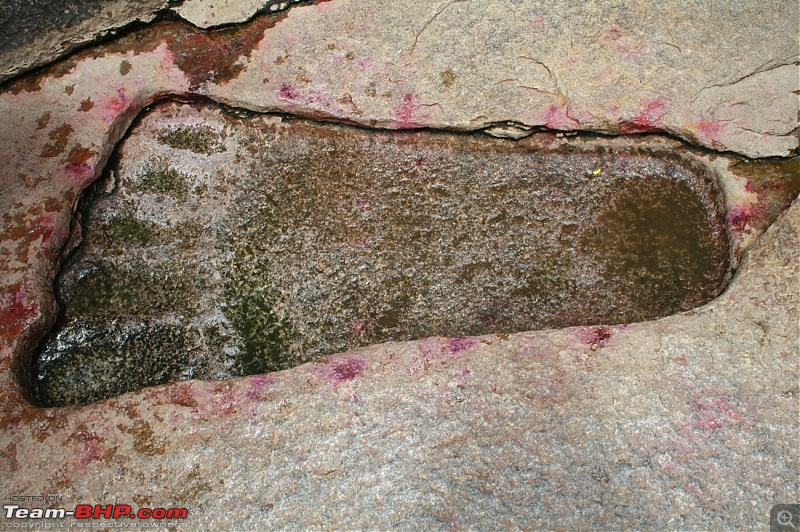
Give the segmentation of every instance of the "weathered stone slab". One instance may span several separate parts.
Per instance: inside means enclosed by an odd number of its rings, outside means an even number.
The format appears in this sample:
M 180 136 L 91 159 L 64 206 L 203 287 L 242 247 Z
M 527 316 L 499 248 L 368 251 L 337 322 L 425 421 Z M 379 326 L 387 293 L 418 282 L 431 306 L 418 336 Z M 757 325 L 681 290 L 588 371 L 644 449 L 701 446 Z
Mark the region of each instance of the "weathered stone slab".
M 0 4 L 0 83 L 32 68 L 51 62 L 79 47 L 135 22 L 149 22 L 155 17 L 157 12 L 167 6 L 168 0 L 163 0 L 3 0 Z
M 272 13 L 284 10 L 306 0 L 186 0 L 170 10 L 200 28 L 206 28 L 228 24 L 245 22 L 258 13 L 266 11 Z
M 168 10 L 198 27 L 204 28 L 245 22 L 260 12 L 277 13 L 307 0 L 182 0 L 176 3 L 165 0 L 138 0 L 134 1 L 102 0 L 6 0 L 0 4 L 0 84 L 27 71 L 54 61 L 94 42 L 115 34 L 127 32 L 131 26 L 151 22 Z
M 525 127 L 545 127 L 558 130 L 589 130 L 613 134 L 664 131 L 714 149 L 735 151 L 751 156 L 786 155 L 797 146 L 797 88 L 800 84 L 799 47 L 797 36 L 798 5 L 793 2 L 715 4 L 684 2 L 659 6 L 634 2 L 562 5 L 545 2 L 514 2 L 510 0 L 484 3 L 449 1 L 433 6 L 428 2 L 335 2 L 293 10 L 255 53 L 241 60 L 247 67 L 237 79 L 207 91 L 214 99 L 263 110 L 283 110 L 392 128 L 427 127 L 469 130 L 510 122 Z
M 285 369 L 354 347 L 434 336 L 459 337 L 601 323 L 615 324 L 654 319 L 704 304 L 720 293 L 730 275 L 724 200 L 711 170 L 672 153 L 627 149 L 546 150 L 533 143 L 429 132 L 390 133 L 266 117 L 241 120 L 212 109 L 170 105 L 150 113 L 122 143 L 117 167 L 90 197 L 82 215 L 83 243 L 59 277 L 56 290 L 64 311 L 36 362 L 39 400 L 49 405 L 82 404 L 169 380 L 229 377 Z
M 620 61 L 618 48 L 600 37 L 586 27 L 609 27 L 612 37 L 619 36 L 608 18 L 617 11 L 562 12 L 556 20 L 571 20 L 587 39 L 567 44 L 561 31 L 546 40 L 516 26 L 527 19 L 502 2 L 487 4 L 477 11 L 464 10 L 472 4 L 460 1 L 430 15 L 428 6 L 412 2 L 397 4 L 337 1 L 298 7 L 236 28 L 204 34 L 180 24 L 164 23 L 77 55 L 40 75 L 18 81 L 0 95 L 0 109 L 6 119 L 0 132 L 0 148 L 5 171 L 0 206 L 9 228 L 0 241 L 7 298 L 24 300 L 29 311 L 11 321 L 31 334 L 13 335 L 13 342 L 29 342 L 42 333 L 53 316 L 54 300 L 47 294 L 57 267 L 54 262 L 68 238 L 72 207 L 82 189 L 98 176 L 117 141 L 144 106 L 168 94 L 199 94 L 249 108 L 289 112 L 392 128 L 440 127 L 451 130 L 490 127 L 495 131 L 543 126 L 558 129 L 594 129 L 608 132 L 664 130 L 719 149 L 739 150 L 750 155 L 783 155 L 797 144 L 791 133 L 797 122 L 793 54 L 795 38 L 788 16 L 797 6 L 782 2 L 764 10 L 743 4 L 717 12 L 718 17 L 747 20 L 752 28 L 762 24 L 775 38 L 756 44 L 743 42 L 758 32 L 740 32 L 710 46 L 711 26 L 687 29 L 706 59 L 729 45 L 753 52 L 735 67 L 756 72 L 741 83 L 752 90 L 756 79 L 765 79 L 764 96 L 742 103 L 733 92 L 719 111 L 741 113 L 744 122 L 728 121 L 705 140 L 691 133 L 704 115 L 685 94 L 713 93 L 730 83 L 729 62 L 698 61 L 703 70 L 690 80 L 677 76 L 659 80 L 660 73 L 691 67 L 696 56 L 683 54 L 667 60 L 663 53 L 645 54 L 653 76 L 647 85 L 627 84 L 624 114 L 616 91 L 600 82 L 583 83 L 592 76 L 580 76 L 580 90 L 593 94 L 592 112 L 601 118 L 582 123 L 561 107 L 564 95 L 580 93 L 553 74 L 556 92 L 521 89 L 503 93 L 504 79 L 551 78 L 551 72 L 521 51 L 537 51 L 539 58 L 558 52 L 557 63 L 571 56 L 578 68 L 639 68 L 638 61 Z M 428 27 L 454 15 L 464 16 L 464 24 L 449 24 L 449 31 L 472 25 L 504 38 L 455 47 L 454 35 L 440 40 L 448 55 L 424 39 Z M 739 204 L 729 206 L 737 215 L 737 234 L 757 235 L 758 201 L 741 180 L 725 192 Z M 623 17 L 643 35 L 663 30 L 664 16 L 635 5 Z M 668 91 L 669 109 L 683 110 L 657 119 L 640 92 Z M 782 130 L 780 135 L 753 134 L 752 119 Z M 442 69 L 438 78 L 429 75 L 446 56 L 462 75 Z M 706 8 L 693 4 L 680 12 L 681 20 L 706 21 L 691 10 Z M 386 40 L 383 27 L 395 28 L 395 38 Z M 579 52 L 592 61 L 579 61 L 565 51 Z M 550 20 L 534 15 L 534 25 Z M 783 66 L 761 71 L 764 64 Z M 599 54 L 600 43 L 609 54 Z
M 585 528 L 763 528 L 772 504 L 792 500 L 798 489 L 797 379 L 798 295 L 796 288 L 800 211 L 796 205 L 771 229 L 749 255 L 728 291 L 708 306 L 681 315 L 624 327 L 592 327 L 474 338 L 467 343 L 438 338 L 370 347 L 280 373 L 222 382 L 176 383 L 81 408 L 53 409 L 19 408 L 4 411 L 0 486 L 6 493 L 57 493 L 70 504 L 133 501 L 142 506 L 188 507 L 191 527 L 276 528 L 450 528 L 454 527 Z
M 534 2 L 332 2 L 293 8 L 273 18 L 258 17 L 243 28 L 203 34 L 170 22 L 75 56 L 41 75 L 9 84 L 0 96 L 0 215 L 4 224 L 0 244 L 0 483 L 3 493 L 60 493 L 69 504 L 129 501 L 142 506 L 187 506 L 194 527 L 467 528 L 764 528 L 771 504 L 792 501 L 798 492 L 798 327 L 797 258 L 800 211 L 793 206 L 751 251 L 727 292 L 705 307 L 652 322 L 477 337 L 468 341 L 437 338 L 365 348 L 278 373 L 228 381 L 169 384 L 81 408 L 43 409 L 30 405 L 30 354 L 57 315 L 51 287 L 64 246 L 78 242 L 70 223 L 79 193 L 100 174 L 116 144 L 142 108 L 169 94 L 195 94 L 241 106 L 392 128 L 492 129 L 497 134 L 520 136 L 536 128 L 622 132 L 663 131 L 715 150 L 732 150 L 748 156 L 786 155 L 797 146 L 797 2 L 673 3 L 654 7 L 632 2 L 550 6 Z M 706 153 L 701 159 L 717 171 L 725 194 L 734 258 L 757 239 L 796 188 L 796 162 L 750 162 Z M 573 143 L 543 136 L 542 143 Z

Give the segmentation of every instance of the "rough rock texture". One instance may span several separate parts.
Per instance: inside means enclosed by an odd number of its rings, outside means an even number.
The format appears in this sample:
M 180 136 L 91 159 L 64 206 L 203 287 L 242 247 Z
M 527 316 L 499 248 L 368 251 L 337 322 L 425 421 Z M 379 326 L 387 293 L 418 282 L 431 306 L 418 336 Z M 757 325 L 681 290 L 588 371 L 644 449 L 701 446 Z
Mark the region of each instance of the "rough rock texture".
M 547 2 L 496 1 L 480 3 L 450 0 L 433 5 L 428 2 L 332 2 L 293 11 L 243 64 L 247 67 L 237 79 L 218 87 L 207 87 L 213 98 L 249 107 L 355 120 L 360 123 L 395 128 L 427 126 L 457 129 L 473 129 L 505 122 L 563 130 L 590 130 L 611 133 L 666 131 L 714 149 L 737 151 L 752 156 L 784 155 L 797 146 L 799 62 L 797 27 L 799 4 L 779 1 L 764 4 L 679 2 L 660 6 L 635 2 L 560 5 Z
M 536 127 L 611 132 L 664 131 L 706 147 L 754 156 L 785 155 L 797 146 L 797 2 L 689 2 L 662 4 L 599 1 L 572 5 L 537 2 L 397 2 L 332 0 L 253 20 L 239 29 L 201 33 L 176 23 L 161 24 L 71 58 L 40 74 L 9 84 L 0 95 L 0 272 L 0 485 L 4 494 L 60 493 L 68 504 L 130 502 L 138 506 L 188 506 L 193 526 L 383 528 L 521 527 L 532 528 L 764 528 L 771 504 L 794 501 L 798 492 L 798 323 L 797 258 L 800 206 L 794 205 L 752 250 L 727 292 L 703 308 L 653 322 L 451 340 L 438 338 L 366 348 L 280 373 L 222 382 L 177 383 L 80 408 L 40 409 L 27 402 L 30 354 L 56 317 L 52 286 L 62 249 L 79 241 L 69 224 L 79 193 L 99 175 L 116 143 L 143 107 L 168 94 L 197 94 L 235 105 L 393 128 L 434 126 L 450 129 L 492 128 L 495 133 L 518 136 Z M 708 155 L 707 160 L 721 175 L 734 251 L 751 245 L 781 206 L 776 190 L 796 190 L 797 161 L 756 163 Z
M 36 363 L 39 400 L 50 406 L 83 404 L 170 380 L 239 376 L 289 368 L 325 355 L 380 342 L 512 332 L 579 325 L 629 323 L 668 315 L 704 304 L 720 293 L 729 277 L 729 250 L 723 203 L 711 171 L 682 150 L 674 152 L 570 146 L 555 152 L 531 142 L 426 132 L 383 132 L 258 116 L 243 121 L 211 108 L 168 104 L 148 114 L 121 144 L 115 171 L 97 187 L 82 212 L 83 244 L 57 279 L 57 296 L 64 310 Z
M 8 356 L 39 337 L 55 316 L 50 285 L 57 269 L 56 259 L 69 236 L 72 211 L 79 192 L 98 176 L 114 146 L 143 107 L 167 94 L 196 94 L 255 109 L 291 112 L 391 128 L 439 127 L 465 130 L 503 124 L 496 132 L 523 124 L 561 129 L 596 129 L 609 132 L 661 129 L 690 138 L 703 145 L 755 155 L 780 155 L 795 147 L 798 139 L 788 133 L 797 124 L 796 68 L 794 54 L 797 39 L 789 20 L 798 6 L 788 2 L 757 8 L 746 3 L 716 11 L 712 20 L 702 16 L 706 7 L 692 4 L 681 10 L 680 20 L 691 20 L 703 28 L 685 27 L 686 53 L 653 44 L 649 40 L 671 26 L 662 23 L 669 14 L 643 10 L 638 4 L 618 13 L 615 8 L 531 15 L 544 5 L 491 2 L 469 11 L 470 2 L 454 2 L 430 15 L 428 3 L 401 3 L 329 1 L 260 17 L 238 28 L 205 33 L 177 23 L 162 23 L 77 55 L 36 76 L 19 79 L 0 94 L 0 111 L 5 118 L 0 133 L 0 158 L 3 164 L 0 206 L 6 229 L 0 237 L 0 259 L 7 274 L 1 281 L 8 307 L 24 309 L 10 313 Z M 762 214 L 759 195 L 740 180 L 726 191 L 738 234 L 756 235 Z M 592 118 L 582 122 L 572 117 L 572 99 L 580 94 L 591 99 Z M 550 80 L 558 90 L 531 90 L 505 82 L 535 76 Z M 630 44 L 631 35 L 639 35 L 642 54 L 621 59 L 617 41 Z M 762 40 L 758 32 L 710 31 L 728 28 L 746 19 L 750 28 L 763 27 L 773 38 Z M 738 119 L 696 129 L 712 113 L 735 113 Z M 537 35 L 530 26 L 547 29 L 556 22 L 573 30 L 568 44 L 562 31 Z M 574 74 L 602 68 L 628 77 L 596 78 Z M 717 107 L 695 106 L 720 90 L 727 96 Z M 529 58 L 552 56 L 554 63 L 546 68 Z M 730 45 L 742 54 L 741 61 L 728 62 Z M 736 70 L 760 72 L 736 83 Z M 464 23 L 442 24 L 457 14 Z M 761 72 L 762 64 L 787 64 Z M 665 95 L 651 106 L 654 91 Z M 392 38 L 387 40 L 385 29 L 392 28 Z
M 274 12 L 281 11 L 306 0 L 187 0 L 170 10 L 196 26 L 203 28 L 247 21 L 257 13 L 264 11 Z
M 81 46 L 134 22 L 150 22 L 155 16 L 157 11 L 167 6 L 168 0 L 3 0 L 0 4 L 0 83 L 22 72 L 49 62 Z
M 70 504 L 133 501 L 136 506 L 189 507 L 192 527 L 281 528 L 528 528 L 762 529 L 773 504 L 794 500 L 798 491 L 798 294 L 797 289 L 800 204 L 781 218 L 750 252 L 728 291 L 708 306 L 658 321 L 618 327 L 589 327 L 458 340 L 437 338 L 358 350 L 284 372 L 224 382 L 177 383 L 80 408 L 44 410 L 27 406 L 4 412 L 0 485 L 4 493 L 59 494 Z
M 258 13 L 265 12 L 274 13 L 288 9 L 294 5 L 308 0 L 185 0 L 176 2 L 167 0 L 4 0 L 0 5 L 0 84 L 24 72 L 51 62 L 104 37 L 126 31 L 126 26 L 136 23 L 149 23 L 168 7 L 171 12 L 202 28 L 245 22 Z

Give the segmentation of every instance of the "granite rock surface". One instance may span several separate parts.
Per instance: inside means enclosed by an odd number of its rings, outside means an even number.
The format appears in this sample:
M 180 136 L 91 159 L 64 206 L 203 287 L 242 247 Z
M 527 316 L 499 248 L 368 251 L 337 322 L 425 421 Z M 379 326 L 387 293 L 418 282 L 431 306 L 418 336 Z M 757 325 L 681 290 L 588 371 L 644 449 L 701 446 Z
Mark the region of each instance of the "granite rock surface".
M 666 316 L 707 303 L 724 289 L 731 274 L 726 209 L 713 172 L 688 151 L 570 144 L 554 151 L 534 142 L 436 132 L 388 132 L 260 115 L 242 119 L 212 107 L 170 103 L 153 108 L 128 134 L 108 175 L 89 191 L 80 212 L 82 243 L 59 274 L 55 289 L 62 308 L 58 323 L 35 362 L 39 399 L 48 406 L 83 404 L 170 380 L 225 378 L 285 369 L 334 353 L 372 344 L 437 336 L 471 336 L 600 323 L 626 323 Z
M 113 35 L 127 32 L 131 26 L 141 26 L 169 15 L 178 16 L 200 28 L 206 28 L 244 22 L 261 12 L 274 13 L 288 9 L 307 0 L 144 0 L 129 1 L 108 0 L 6 0 L 0 6 L 0 84 L 30 70 L 52 62 L 76 50 Z
M 0 5 L 0 83 L 23 72 L 50 62 L 80 47 L 133 23 L 147 23 L 154 19 L 157 12 L 167 6 L 168 0 L 138 0 L 134 1 L 120 0 L 4 0 Z
M 720 3 L 672 2 L 655 6 L 632 2 L 591 2 L 578 5 L 505 1 L 390 2 L 333 0 L 302 5 L 231 28 L 206 33 L 176 21 L 160 23 L 74 55 L 42 72 L 7 83 L 0 94 L 0 218 L 0 484 L 2 494 L 60 494 L 68 504 L 129 502 L 137 506 L 188 507 L 190 526 L 300 528 L 684 528 L 717 529 L 764 528 L 771 505 L 796 501 L 798 490 L 798 233 L 800 206 L 795 204 L 767 229 L 786 203 L 776 193 L 796 195 L 796 160 L 752 163 L 721 151 L 752 157 L 787 156 L 797 148 L 798 72 L 797 3 L 784 1 Z M 735 258 L 748 250 L 729 289 L 705 307 L 650 322 L 383 344 L 331 356 L 287 371 L 226 381 L 172 383 L 82 407 L 46 409 L 31 405 L 30 354 L 57 318 L 53 284 L 63 253 L 81 242 L 73 217 L 80 193 L 102 173 L 116 145 L 143 108 L 164 97 L 201 97 L 231 106 L 390 129 L 435 128 L 521 137 L 538 130 L 622 134 L 661 132 L 711 150 L 702 157 L 719 173 Z
M 171 11 L 198 27 L 205 28 L 229 24 L 245 22 L 258 13 L 263 12 L 273 13 L 287 9 L 306 0 L 186 0 L 180 4 L 171 8 Z
M 175 383 L 80 408 L 5 410 L 0 441 L 3 492 L 24 494 L 59 493 L 69 504 L 135 501 L 136 506 L 189 507 L 191 527 L 351 528 L 587 528 L 764 529 L 772 504 L 794 500 L 798 489 L 797 404 L 798 328 L 797 257 L 800 208 L 795 204 L 752 248 L 728 291 L 706 307 L 656 321 L 612 327 L 588 327 L 461 339 L 432 338 L 417 342 L 385 344 L 340 354 L 289 371 L 220 382 Z

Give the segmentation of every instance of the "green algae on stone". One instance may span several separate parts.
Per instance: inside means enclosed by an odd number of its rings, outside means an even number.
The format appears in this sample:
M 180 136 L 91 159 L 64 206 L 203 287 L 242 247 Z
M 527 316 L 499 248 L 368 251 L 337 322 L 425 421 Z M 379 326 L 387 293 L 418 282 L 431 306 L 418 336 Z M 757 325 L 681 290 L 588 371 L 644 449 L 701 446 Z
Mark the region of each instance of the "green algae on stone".
M 235 372 L 240 375 L 249 375 L 284 369 L 291 366 L 291 358 L 289 354 L 290 329 L 287 323 L 276 317 L 274 308 L 275 302 L 260 278 L 239 277 L 226 279 L 226 303 L 222 310 L 241 339 L 243 351 L 237 362 Z
M 164 144 L 173 148 L 188 150 L 200 154 L 204 154 L 208 155 L 225 150 L 220 134 L 208 127 L 198 126 L 183 126 L 174 128 L 166 128 L 157 136 L 158 140 Z
M 103 319 L 87 321 L 83 327 L 67 328 L 60 332 L 57 343 L 46 346 L 41 358 L 48 364 L 40 364 L 38 377 L 39 401 L 45 404 L 79 404 L 115 396 L 130 391 L 133 385 L 140 388 L 166 383 L 170 380 L 192 378 L 193 357 L 192 348 L 198 341 L 201 334 L 196 327 L 158 321 L 128 322 L 124 320 L 107 321 Z M 56 345 L 59 353 L 52 353 Z
M 167 166 L 163 168 L 154 168 L 144 173 L 138 183 L 138 187 L 141 191 L 172 196 L 178 199 L 185 199 L 189 189 L 189 181 L 188 177 L 172 167 Z
M 131 216 L 115 216 L 106 223 L 104 229 L 104 233 L 112 245 L 134 246 L 146 246 L 152 244 L 157 239 L 159 230 L 157 225 L 151 222 L 139 220 Z
M 140 264 L 134 264 L 130 269 L 99 267 L 85 271 L 68 294 L 61 295 L 70 301 L 70 313 L 91 316 L 101 315 L 110 318 L 126 317 L 132 315 L 148 316 L 183 307 L 191 301 L 194 288 L 191 279 L 186 275 L 164 269 L 150 269 Z
M 241 210 L 236 218 L 246 222 L 236 224 L 235 231 L 227 229 L 218 246 L 221 252 L 232 257 L 223 275 L 225 301 L 222 310 L 238 334 L 242 351 L 235 365 L 242 375 L 253 374 L 284 369 L 296 364 L 297 360 L 292 360 L 289 344 L 295 338 L 291 326 L 285 316 L 280 316 L 276 296 L 272 291 L 269 281 L 270 258 L 269 241 L 265 236 L 270 234 L 274 219 L 260 207 L 258 190 L 244 185 L 238 195 L 236 203 Z M 223 189 L 227 192 L 227 187 L 217 186 L 216 190 Z

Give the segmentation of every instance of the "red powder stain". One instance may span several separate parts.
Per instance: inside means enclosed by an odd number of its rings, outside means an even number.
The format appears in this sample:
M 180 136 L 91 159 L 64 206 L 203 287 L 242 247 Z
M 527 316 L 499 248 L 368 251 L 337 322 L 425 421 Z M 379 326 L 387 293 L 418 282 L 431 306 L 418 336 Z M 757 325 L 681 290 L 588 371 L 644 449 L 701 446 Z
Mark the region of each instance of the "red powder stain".
M 720 145 L 719 139 L 724 135 L 725 123 L 714 119 L 704 119 L 694 125 L 693 129 L 694 129 L 697 140 L 706 145 L 714 147 Z
M 275 379 L 267 375 L 259 375 L 253 377 L 248 380 L 249 388 L 245 393 L 245 396 L 252 401 L 258 401 L 262 399 L 262 395 L 264 390 L 275 382 Z
M 613 335 L 612 331 L 606 327 L 601 326 L 599 327 L 592 327 L 579 330 L 579 335 L 582 342 L 592 347 L 593 349 L 606 347 Z
M 94 151 L 78 146 L 71 151 L 67 159 L 67 163 L 64 167 L 65 174 L 74 182 L 82 188 L 93 180 L 95 176 L 94 160 L 98 154 Z
M 314 7 L 319 13 L 332 13 L 343 12 L 347 9 L 339 2 L 330 3 L 329 4 L 330 0 L 317 0 Z
M 371 245 L 369 239 L 363 236 L 359 236 L 353 239 L 353 243 L 358 250 L 364 251 L 370 249 Z M 353 330 L 353 326 L 351 323 L 351 333 Z
M 213 411 L 215 415 L 227 416 L 239 413 L 237 407 L 238 402 L 235 396 L 233 387 L 228 383 L 222 393 L 215 393 Z
M 544 115 L 544 122 L 547 127 L 551 129 L 562 130 L 573 130 L 579 128 L 580 123 L 569 115 L 566 107 L 562 105 L 552 105 Z
M 39 310 L 39 305 L 30 292 L 17 285 L 10 289 L 8 293 L 4 295 L 0 303 L 0 343 L 5 346 L 22 331 L 26 324 L 30 323 L 37 315 Z
M 544 24 L 545 20 L 545 16 L 541 15 L 537 15 L 532 18 L 533 25 L 536 26 L 540 26 Z
M 287 83 L 282 83 L 278 91 L 278 96 L 283 99 L 292 101 L 296 100 L 299 96 L 299 92 L 295 87 Z
M 746 231 L 748 226 L 759 219 L 762 215 L 762 209 L 755 206 L 742 204 L 731 207 L 727 215 L 727 221 L 730 229 L 741 233 Z
M 330 107 L 332 100 L 331 96 L 329 92 L 320 91 L 316 90 L 312 90 L 305 99 L 306 103 L 314 105 L 321 105 L 326 107 Z
M 86 466 L 93 461 L 98 461 L 102 459 L 103 449 L 102 450 L 101 439 L 93 432 L 80 432 L 75 435 L 80 439 L 81 442 L 76 453 L 82 466 Z
M 420 371 L 426 371 L 435 363 L 445 364 L 449 361 L 460 357 L 461 354 L 472 348 L 479 343 L 479 339 L 472 337 L 457 337 L 447 339 L 441 343 L 435 339 L 431 339 L 423 341 L 421 346 L 421 355 L 419 361 L 419 365 L 409 372 L 414 374 Z
M 470 369 L 465 367 L 455 371 L 450 374 L 449 377 L 450 384 L 460 389 L 464 389 L 468 382 L 472 373 Z
M 442 347 L 442 352 L 446 355 L 454 355 L 470 349 L 478 343 L 478 339 L 473 337 L 456 337 L 448 340 Z
M 437 103 L 429 104 L 417 103 L 415 95 L 408 93 L 403 96 L 402 102 L 391 111 L 391 116 L 394 122 L 393 126 L 400 129 L 421 127 L 422 123 L 430 118 L 430 113 L 421 113 L 419 109 L 437 106 L 441 105 Z
M 632 62 L 636 61 L 650 49 L 646 45 L 634 50 L 630 50 L 624 56 L 627 61 L 632 61 Z
M 703 491 L 696 483 L 692 482 L 685 486 L 686 491 L 698 498 L 705 496 Z
M 707 121 L 703 120 L 697 124 L 697 128 L 700 133 L 706 136 L 711 138 L 720 136 L 724 129 L 724 125 L 722 122 L 711 120 L 713 121 Z
M 107 122 L 111 122 L 128 110 L 134 103 L 132 99 L 128 97 L 124 88 L 119 88 L 117 91 L 117 97 L 112 99 L 104 106 L 103 113 L 103 117 Z
M 338 360 L 322 368 L 321 375 L 328 380 L 338 383 L 352 380 L 360 375 L 366 368 L 366 364 L 363 360 L 356 358 L 346 358 L 348 359 Z
M 332 105 L 333 100 L 330 93 L 325 91 L 313 90 L 303 96 L 296 87 L 287 83 L 282 83 L 278 91 L 278 98 L 292 102 L 300 102 L 313 105 L 328 107 Z M 350 97 L 350 102 L 352 105 L 352 98 Z
M 374 61 L 368 58 L 362 58 L 364 59 L 360 59 L 356 62 L 356 66 L 362 71 L 366 70 L 371 69 L 374 67 Z
M 721 419 L 720 420 L 719 415 L 713 412 L 702 412 L 696 416 L 696 419 L 692 424 L 693 427 L 699 429 L 716 430 L 725 427 L 726 423 Z
M 621 125 L 620 132 L 624 134 L 632 133 L 651 132 L 661 129 L 660 125 L 660 121 L 667 111 L 665 104 L 658 100 L 654 100 L 647 103 L 641 108 L 638 114 L 628 121 L 625 122 Z
M 361 197 L 355 198 L 355 206 L 357 210 L 361 212 L 365 212 L 370 209 L 371 203 L 368 199 Z
M 434 358 L 432 349 L 422 349 L 421 354 L 421 358 L 423 367 L 426 371 L 431 364 L 431 360 Z
M 53 215 L 44 215 L 39 220 L 39 226 L 41 227 L 42 243 L 46 250 L 51 251 L 60 251 L 69 235 L 69 229 L 67 225 L 59 222 Z
M 697 411 L 690 424 L 692 428 L 707 431 L 703 436 L 707 438 L 711 437 L 715 431 L 734 425 L 739 425 L 747 421 L 740 411 L 739 407 L 724 395 L 716 394 L 699 394 L 694 397 L 694 400 Z
M 605 35 L 604 40 L 609 41 L 615 41 L 620 39 L 623 35 L 623 31 L 619 28 L 615 26 L 612 26 Z
M 418 106 L 414 104 L 414 96 L 410 93 L 406 93 L 403 98 L 402 103 L 394 108 L 391 113 L 392 118 L 400 128 L 413 128 L 419 126 L 414 117 L 415 112 L 418 108 Z
M 83 188 L 94 180 L 94 169 L 91 165 L 83 163 L 69 163 L 64 166 L 64 171 L 67 176 L 80 187 Z

